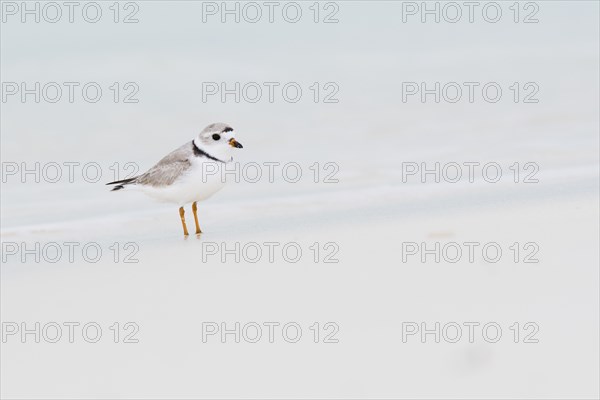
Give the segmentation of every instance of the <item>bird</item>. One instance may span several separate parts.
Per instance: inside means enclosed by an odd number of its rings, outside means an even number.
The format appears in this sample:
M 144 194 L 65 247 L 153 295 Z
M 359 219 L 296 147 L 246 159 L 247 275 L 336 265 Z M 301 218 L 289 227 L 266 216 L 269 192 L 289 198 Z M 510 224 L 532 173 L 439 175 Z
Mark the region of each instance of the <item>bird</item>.
M 199 224 L 197 214 L 197 202 L 206 200 L 225 186 L 225 181 L 220 174 L 213 173 L 229 162 L 233 162 L 232 151 L 243 148 L 242 144 L 235 139 L 235 130 L 226 123 L 212 123 L 204 128 L 193 140 L 184 144 L 168 154 L 145 173 L 131 178 L 110 182 L 105 185 L 112 185 L 112 191 L 128 190 L 132 189 L 141 191 L 153 198 L 163 202 L 179 204 L 179 213 L 185 237 L 189 235 L 185 220 L 185 205 L 191 203 L 197 235 L 202 233 Z

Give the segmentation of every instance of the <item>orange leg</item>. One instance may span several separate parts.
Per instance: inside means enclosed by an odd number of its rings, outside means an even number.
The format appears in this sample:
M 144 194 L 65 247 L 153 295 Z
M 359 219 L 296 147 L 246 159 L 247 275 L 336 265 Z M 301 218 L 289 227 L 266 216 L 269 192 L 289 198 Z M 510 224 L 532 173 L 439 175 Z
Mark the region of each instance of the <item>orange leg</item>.
M 185 212 L 183 207 L 179 207 L 179 212 L 185 236 L 187 236 L 189 235 L 185 221 L 185 217 L 184 216 Z
M 199 225 L 197 214 L 197 203 L 195 202 L 193 202 L 192 207 L 192 209 L 194 217 L 196 229 L 196 234 L 198 234 L 202 233 L 202 232 Z

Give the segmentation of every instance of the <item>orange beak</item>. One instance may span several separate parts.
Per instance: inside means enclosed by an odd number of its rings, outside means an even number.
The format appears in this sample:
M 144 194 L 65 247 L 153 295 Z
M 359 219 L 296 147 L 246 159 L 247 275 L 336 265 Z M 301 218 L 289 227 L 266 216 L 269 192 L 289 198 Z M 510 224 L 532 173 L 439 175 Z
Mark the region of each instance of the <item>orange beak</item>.
M 229 141 L 230 146 L 237 148 L 243 148 L 242 144 L 241 144 L 238 142 L 233 138 L 232 137 Z

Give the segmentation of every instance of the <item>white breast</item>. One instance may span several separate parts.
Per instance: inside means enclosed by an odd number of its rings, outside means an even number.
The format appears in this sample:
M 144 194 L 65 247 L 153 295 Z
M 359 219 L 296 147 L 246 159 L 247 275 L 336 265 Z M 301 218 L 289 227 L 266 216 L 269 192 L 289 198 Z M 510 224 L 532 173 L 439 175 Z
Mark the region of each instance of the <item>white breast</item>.
M 204 157 L 194 157 L 190 168 L 183 173 L 181 177 L 172 184 L 168 186 L 160 187 L 145 186 L 141 188 L 146 194 L 160 201 L 166 202 L 175 203 L 181 206 L 197 201 L 201 201 L 207 199 L 220 190 L 225 186 L 225 180 L 222 175 L 222 171 L 225 167 L 225 163 L 216 162 Z

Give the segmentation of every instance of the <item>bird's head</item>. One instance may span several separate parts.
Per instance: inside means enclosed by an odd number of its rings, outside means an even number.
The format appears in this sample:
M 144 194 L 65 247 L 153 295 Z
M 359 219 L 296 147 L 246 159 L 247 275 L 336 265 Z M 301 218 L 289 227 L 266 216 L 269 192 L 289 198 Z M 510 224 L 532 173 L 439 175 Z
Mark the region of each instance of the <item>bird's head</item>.
M 212 123 L 202 130 L 194 140 L 196 146 L 210 155 L 224 161 L 228 161 L 232 158 L 231 155 L 234 148 L 244 148 L 235 138 L 235 132 L 232 127 L 224 123 Z

